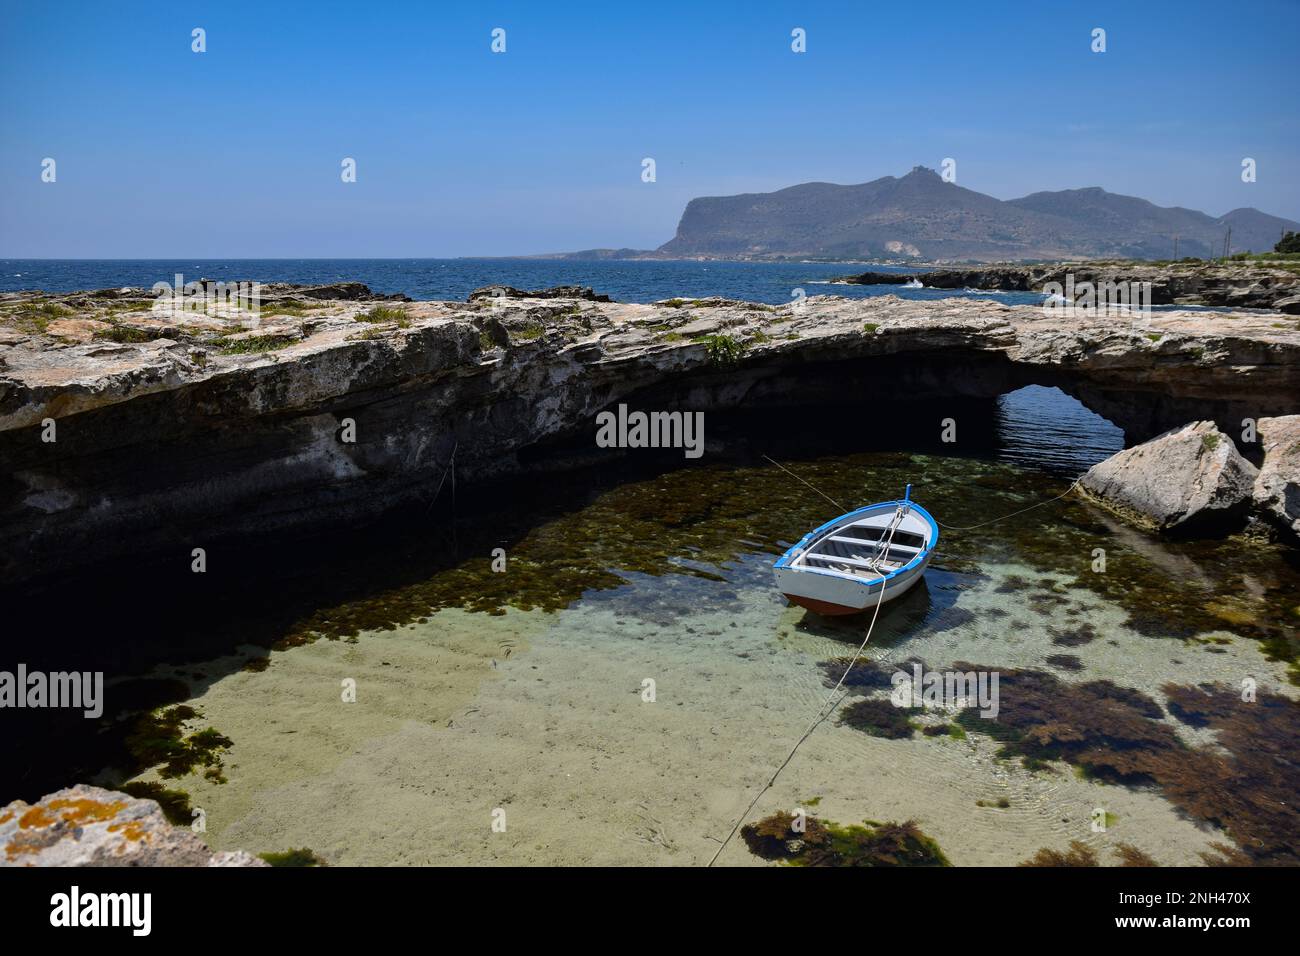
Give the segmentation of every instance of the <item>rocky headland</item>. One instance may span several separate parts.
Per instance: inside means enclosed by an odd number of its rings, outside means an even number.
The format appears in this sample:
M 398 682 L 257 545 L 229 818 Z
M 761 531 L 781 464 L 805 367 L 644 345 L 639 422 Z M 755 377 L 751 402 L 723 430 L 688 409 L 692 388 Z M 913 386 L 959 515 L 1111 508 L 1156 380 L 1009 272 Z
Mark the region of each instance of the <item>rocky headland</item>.
M 453 461 L 460 480 L 528 472 L 530 450 L 595 431 L 595 414 L 620 403 L 655 411 L 896 403 L 949 398 L 959 419 L 965 398 L 992 398 L 1026 384 L 1057 385 L 1125 429 L 1130 445 L 1201 420 L 1237 437 L 1243 422 L 1293 414 L 1300 391 L 1300 323 L 1281 314 L 1168 311 L 1130 318 L 1049 316 L 1040 308 L 961 298 L 926 303 L 886 296 L 852 300 L 828 295 L 780 306 L 712 299 L 633 304 L 607 302 L 589 290 L 535 293 L 495 287 L 462 302 L 397 302 L 350 283 L 328 287 L 265 286 L 260 313 L 217 315 L 156 303 L 144 289 L 62 295 L 8 294 L 0 302 L 0 576 L 9 583 L 142 553 L 184 553 L 222 541 L 371 518 L 402 503 L 428 499 Z M 1269 495 L 1286 499 L 1295 481 L 1261 447 L 1243 449 Z
M 1283 231 L 1300 229 L 1300 224 L 1250 208 L 1238 208 L 1218 217 L 1182 207 L 1163 208 L 1138 197 L 1116 194 L 1097 187 L 1039 192 L 1006 201 L 962 186 L 936 170 L 917 165 L 909 173 L 850 185 L 810 181 L 771 192 L 695 198 L 686 205 L 674 237 L 657 250 L 660 255 L 679 257 L 813 258 L 847 260 L 901 259 L 908 261 L 961 262 L 1052 261 L 1069 259 L 1162 258 L 1179 249 L 1184 255 L 1207 256 L 1219 254 L 1230 231 L 1232 250 L 1261 252 L 1272 249 Z
M 915 281 L 936 289 L 963 289 L 1041 292 L 1049 282 L 1065 286 L 1071 276 L 1076 287 L 1082 282 L 1124 284 L 1151 283 L 1151 305 L 1180 305 L 1273 310 L 1293 315 L 1300 314 L 1300 271 L 1266 264 L 1243 262 L 1206 263 L 1200 262 L 1149 263 L 1080 261 L 1048 265 L 999 265 L 964 268 L 947 268 L 913 273 L 867 272 L 843 277 L 836 281 L 857 285 L 900 285 Z

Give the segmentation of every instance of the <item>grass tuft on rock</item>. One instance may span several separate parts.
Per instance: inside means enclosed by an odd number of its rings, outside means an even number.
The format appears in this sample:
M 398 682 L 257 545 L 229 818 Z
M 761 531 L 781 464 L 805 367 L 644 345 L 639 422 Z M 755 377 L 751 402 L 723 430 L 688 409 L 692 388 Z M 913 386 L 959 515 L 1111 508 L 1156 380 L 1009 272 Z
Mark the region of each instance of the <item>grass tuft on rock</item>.
M 404 323 L 409 326 L 410 320 L 409 313 L 404 309 L 385 306 L 376 306 L 354 316 L 354 320 L 369 323 L 395 322 L 402 328 Z
M 235 354 L 258 354 L 285 348 L 299 340 L 292 336 L 272 334 L 246 337 L 239 339 L 221 338 L 215 343 L 222 354 L 230 355 Z
M 152 341 L 160 336 L 159 332 L 144 330 L 115 324 L 109 329 L 96 330 L 92 337 L 97 340 L 104 340 L 122 344 L 141 343 Z
M 44 333 L 52 320 L 75 315 L 74 310 L 53 302 L 33 301 L 22 305 L 10 313 L 16 328 L 30 334 Z
M 714 334 L 701 337 L 698 341 L 705 345 L 707 355 L 711 364 L 722 366 L 729 366 L 737 364 L 741 359 L 748 348 L 748 344 L 726 334 Z

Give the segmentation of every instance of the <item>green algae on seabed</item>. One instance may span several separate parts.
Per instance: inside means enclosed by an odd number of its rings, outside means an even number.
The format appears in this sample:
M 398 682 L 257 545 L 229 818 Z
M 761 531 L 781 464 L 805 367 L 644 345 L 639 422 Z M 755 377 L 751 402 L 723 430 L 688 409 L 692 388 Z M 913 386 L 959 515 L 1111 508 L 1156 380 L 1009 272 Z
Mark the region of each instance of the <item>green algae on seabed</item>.
M 1048 848 L 1041 849 L 1033 857 L 1017 865 L 1021 867 L 1096 867 L 1100 865 L 1096 852 L 1086 844 L 1078 840 L 1072 840 L 1067 851 L 1059 851 Z M 1154 859 L 1133 845 L 1126 843 L 1117 843 L 1114 848 L 1114 852 L 1123 867 L 1154 867 L 1159 865 Z
M 956 719 L 968 732 L 984 734 L 1002 742 L 1001 757 L 1019 758 L 1028 769 L 1047 769 L 1052 761 L 1063 761 L 1081 769 L 1089 780 L 1122 785 L 1158 785 L 1166 798 L 1190 817 L 1222 828 L 1252 863 L 1300 864 L 1300 849 L 1293 843 L 1300 826 L 1300 810 L 1294 806 L 1294 794 L 1300 790 L 1300 767 L 1293 758 L 1300 749 L 1300 701 L 1260 693 L 1256 700 L 1246 701 L 1231 687 L 1163 685 L 1171 714 L 1187 726 L 1216 730 L 1215 746 L 1189 747 L 1163 718 L 1164 710 L 1146 694 L 1102 680 L 1070 685 L 1043 671 L 1000 669 L 1001 705 L 996 718 L 984 718 L 972 710 L 963 710 Z M 960 670 L 985 669 L 959 661 L 952 666 Z
M 796 828 L 796 815 L 782 811 L 741 828 L 741 835 L 751 852 L 767 860 L 778 860 L 795 866 L 844 867 L 951 866 L 935 841 L 924 833 L 910 820 L 900 824 L 866 821 L 861 825 L 843 826 L 803 815 Z
M 917 725 L 910 717 L 921 712 L 921 708 L 897 706 L 888 699 L 870 698 L 854 702 L 840 710 L 840 722 L 873 736 L 888 739 L 902 739 L 912 737 Z
M 1095 851 L 1082 841 L 1072 840 L 1067 851 L 1059 851 L 1048 848 L 1040 849 L 1033 857 L 1018 864 L 1021 867 L 1096 867 L 1101 865 Z M 1155 867 L 1159 864 L 1150 856 L 1131 844 L 1125 843 L 1118 843 L 1112 848 L 1122 867 Z
M 167 788 L 155 781 L 131 781 L 114 789 L 140 799 L 152 800 L 158 803 L 166 819 L 175 826 L 189 826 L 193 821 L 193 810 L 188 793 L 181 790 Z
M 259 858 L 266 862 L 273 867 L 315 867 L 328 865 L 326 861 L 310 849 L 306 847 L 279 852 L 266 852 L 258 854 Z
M 779 554 L 809 529 L 831 517 L 834 508 L 816 494 L 792 485 L 789 476 L 775 467 L 721 464 L 686 468 L 610 488 L 576 510 L 545 514 L 529 523 L 510 513 L 484 513 L 467 518 L 465 552 L 479 554 L 420 580 L 313 611 L 287 630 L 277 646 L 284 648 L 320 638 L 350 638 L 367 629 L 390 629 L 450 607 L 498 615 L 507 607 L 553 611 L 569 606 L 586 592 L 623 586 L 629 573 L 717 577 L 707 567 L 724 567 L 745 553 Z M 1295 664 L 1300 646 L 1300 620 L 1291 611 L 1300 582 L 1296 555 L 1279 546 L 1240 541 L 1167 541 L 1117 528 L 1092 506 L 1071 496 L 1024 516 L 969 532 L 943 532 L 931 568 L 972 575 L 989 562 L 1030 564 L 1038 573 L 1062 575 L 1126 611 L 1129 627 L 1149 636 L 1187 639 L 1223 630 L 1259 642 L 1268 659 L 1291 662 L 1292 682 L 1300 682 Z M 948 525 L 968 526 L 1059 495 L 1063 482 L 1004 463 L 900 453 L 866 453 L 790 463 L 795 473 L 847 509 L 869 501 L 894 499 L 906 483 L 914 484 L 913 497 Z M 1065 601 L 1059 581 L 1046 589 L 1020 578 L 1033 609 L 1054 618 Z M 1089 635 L 1083 626 L 1060 630 L 1062 645 L 1082 643 Z M 508 572 L 494 573 L 490 555 L 495 546 L 507 549 Z M 1096 547 L 1106 550 L 1105 572 L 1092 571 Z
M 1185 725 L 1216 731 L 1214 746 L 1189 747 L 1166 721 L 1165 708 L 1143 692 L 1103 679 L 1070 684 L 1045 671 L 979 665 L 958 661 L 951 665 L 957 671 L 997 671 L 1000 675 L 1000 707 L 996 717 L 986 718 L 970 707 L 959 712 L 955 725 L 969 733 L 983 735 L 1001 743 L 999 757 L 1018 758 L 1029 771 L 1048 771 L 1055 760 L 1073 765 L 1086 780 L 1119 785 L 1159 787 L 1167 799 L 1190 817 L 1222 828 L 1241 849 L 1219 846 L 1221 858 L 1206 857 L 1209 862 L 1300 863 L 1293 836 L 1300 831 L 1300 811 L 1294 808 L 1293 794 L 1300 790 L 1300 768 L 1292 758 L 1300 749 L 1300 701 L 1261 693 L 1249 702 L 1231 687 L 1163 685 L 1170 715 Z M 843 722 L 881 738 L 912 737 L 912 725 L 905 712 L 883 698 L 867 698 L 845 708 Z M 872 660 L 857 660 L 846 675 L 849 657 L 819 662 L 824 686 L 834 687 L 842 680 L 848 694 L 865 694 L 889 686 L 891 667 Z M 1037 865 L 1085 865 L 1069 862 Z
M 127 746 L 140 765 L 147 767 L 159 766 L 158 775 L 165 779 L 179 778 L 204 767 L 204 777 L 215 783 L 225 783 L 224 768 L 221 752 L 229 749 L 234 743 L 212 727 L 186 734 L 183 725 L 200 717 L 200 712 L 188 705 L 179 705 L 140 715 L 126 739 Z

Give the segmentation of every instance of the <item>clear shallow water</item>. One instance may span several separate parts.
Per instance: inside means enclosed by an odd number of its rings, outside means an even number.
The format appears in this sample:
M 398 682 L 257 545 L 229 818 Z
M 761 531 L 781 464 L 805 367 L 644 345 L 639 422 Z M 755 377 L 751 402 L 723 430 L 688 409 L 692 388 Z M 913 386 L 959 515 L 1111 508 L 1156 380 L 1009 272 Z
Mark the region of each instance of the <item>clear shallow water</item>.
M 137 583 L 97 581 L 75 602 L 42 603 L 30 617 L 44 635 L 132 633 L 131 641 L 94 641 L 112 681 L 102 736 L 74 760 L 71 735 L 53 758 L 65 761 L 60 784 L 93 775 L 113 785 L 131 776 L 175 790 L 206 812 L 211 843 L 265 852 L 307 846 L 334 863 L 584 863 L 703 864 L 824 699 L 828 665 L 857 647 L 865 621 L 827 621 L 788 606 L 772 586 L 770 563 L 791 541 L 830 516 L 826 502 L 762 461 L 705 460 L 669 471 L 463 490 L 454 526 L 447 505 L 406 518 L 400 533 L 333 541 L 333 550 L 283 548 L 244 578 L 151 573 L 151 614 L 141 618 Z M 1278 551 L 1230 542 L 1165 542 L 1127 530 L 1083 503 L 1071 498 L 975 533 L 945 532 L 924 584 L 886 608 L 873 635 L 868 659 L 889 671 L 918 658 L 934 670 L 966 663 L 1004 673 L 1003 713 L 1018 724 L 946 729 L 950 716 L 922 713 L 906 737 L 880 738 L 836 717 L 819 727 L 754 816 L 805 804 L 830 822 L 915 819 L 955 864 L 1011 864 L 1082 839 L 1109 865 L 1127 843 L 1165 864 L 1197 864 L 1214 843 L 1235 839 L 1207 819 L 1221 813 L 1238 839 L 1284 857 L 1300 847 L 1291 763 L 1272 759 L 1297 737 L 1295 694 L 1282 659 L 1296 651 L 1300 571 Z M 895 497 L 904 483 L 944 524 L 966 526 L 1057 496 L 1075 471 L 1119 447 L 1116 432 L 1052 389 L 1022 389 L 994 408 L 996 445 L 984 459 L 893 451 L 800 454 L 787 446 L 777 455 L 808 482 L 847 505 Z M 215 781 L 202 766 L 168 777 L 121 737 L 151 706 L 181 702 L 195 709 L 184 730 L 213 729 L 229 738 Z M 1206 686 L 1225 711 L 1197 724 L 1172 717 L 1173 703 Z M 1260 722 L 1234 702 L 1243 677 L 1257 680 L 1262 700 L 1284 704 Z M 1121 758 L 1138 768 L 1130 786 L 1093 779 Z M 150 640 L 172 651 L 161 665 L 130 657 Z M 1154 703 L 1155 715 L 1135 712 L 1114 700 L 1128 692 Z M 1047 750 L 1006 753 L 1034 729 Z M 1114 818 L 1106 834 L 1088 825 L 1097 806 Z M 341 681 L 356 680 L 357 703 L 340 702 Z M 759 863 L 737 842 L 725 862 Z M 57 640 L 33 649 L 31 667 L 59 648 Z M 506 549 L 507 571 L 491 570 L 494 547 Z M 491 831 L 493 810 L 506 811 L 508 831 Z M 38 728 L 23 739 L 55 740 L 52 728 Z M 1106 570 L 1095 571 L 1096 548 L 1106 550 Z
M 153 676 L 186 682 L 197 721 L 231 737 L 223 784 L 192 773 L 175 780 L 206 813 L 214 844 L 263 850 L 308 845 L 334 863 L 584 863 L 701 865 L 826 695 L 826 666 L 857 646 L 866 621 L 822 619 L 786 605 L 771 586 L 770 561 L 788 542 L 828 515 L 816 494 L 791 494 L 788 479 L 771 467 L 720 464 L 676 471 L 596 491 L 576 509 L 534 514 L 527 527 L 504 532 L 468 517 L 460 531 L 461 558 L 395 585 L 373 569 L 370 594 L 317 607 L 281 630 L 282 645 L 254 672 L 227 658 L 160 671 Z M 1287 702 L 1280 734 L 1295 732 L 1295 707 L 1283 664 L 1266 661 L 1259 642 L 1284 621 L 1298 580 L 1276 557 L 1217 544 L 1182 546 L 1131 540 L 1079 502 L 1066 501 L 996 530 L 946 534 L 924 584 L 886 608 L 873 635 L 868 659 L 891 672 L 919 658 L 930 669 L 969 668 L 1044 675 L 1031 687 L 1005 686 L 1000 706 L 1043 730 L 1069 758 L 1027 764 L 1002 752 L 1004 730 L 968 723 L 961 737 L 919 729 L 948 726 L 947 714 L 918 714 L 918 728 L 901 739 L 883 739 L 836 718 L 817 729 L 755 815 L 812 803 L 828 821 L 915 820 L 955 863 L 1010 865 L 1081 839 L 1108 863 L 1128 844 L 1166 865 L 1197 863 L 1225 833 L 1194 817 L 1202 804 L 1249 800 L 1261 786 L 1271 800 L 1298 781 L 1290 770 L 1270 781 L 1232 767 L 1254 750 L 1219 757 L 1214 735 L 1166 716 L 1173 696 L 1216 685 L 1233 693 L 1244 674 L 1257 680 L 1264 699 Z M 1064 482 L 1008 463 L 894 453 L 868 453 L 790 462 L 800 474 L 839 501 L 877 501 L 913 480 L 916 498 L 947 522 L 965 525 L 1058 494 Z M 1150 760 L 1163 773 L 1160 746 L 1186 749 L 1189 778 L 1171 777 L 1163 787 L 1104 784 L 1077 772 L 1077 739 L 1089 740 L 1095 759 Z M 1239 833 L 1261 834 L 1275 852 L 1294 853 L 1300 834 L 1290 812 L 1236 822 Z M 1110 701 L 1124 692 L 1155 702 L 1157 718 L 1137 715 Z M 505 573 L 491 572 L 487 546 L 495 541 L 510 557 Z M 356 709 L 337 703 L 339 682 L 357 680 Z M 739 843 L 726 851 L 728 864 L 757 862 Z M 1113 818 L 1106 834 L 1090 830 L 1096 806 Z M 1090 569 L 1097 546 L 1110 555 L 1107 574 Z M 1264 728 L 1252 727 L 1251 747 L 1272 745 Z M 496 809 L 507 814 L 506 834 L 489 829 Z M 1111 688 L 1100 702 L 1083 689 L 1098 681 Z

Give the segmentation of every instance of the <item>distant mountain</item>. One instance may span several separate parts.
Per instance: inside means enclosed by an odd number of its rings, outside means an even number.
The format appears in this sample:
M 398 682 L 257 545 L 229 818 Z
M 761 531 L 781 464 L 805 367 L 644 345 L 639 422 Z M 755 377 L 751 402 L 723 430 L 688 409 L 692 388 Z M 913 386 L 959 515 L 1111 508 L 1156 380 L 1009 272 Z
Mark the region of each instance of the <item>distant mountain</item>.
M 1232 250 L 1237 251 L 1271 251 L 1285 231 L 1300 231 L 1300 224 L 1294 221 L 1270 215 L 1250 207 L 1243 207 L 1227 213 L 1216 222 L 1222 225 L 1230 225 L 1232 229 Z
M 886 177 L 858 185 L 807 183 L 773 192 L 693 199 L 686 207 L 674 238 L 657 250 L 658 256 L 862 258 L 902 258 L 991 261 L 1083 257 L 1172 258 L 1177 235 L 1179 257 L 1222 253 L 1224 237 L 1231 226 L 1231 251 L 1269 251 L 1285 229 L 1300 230 L 1300 223 L 1241 208 L 1217 219 L 1191 209 L 1159 207 L 1140 198 L 1112 194 L 1098 187 L 1037 193 L 1007 202 L 945 181 L 931 169 L 918 166 L 902 178 Z

